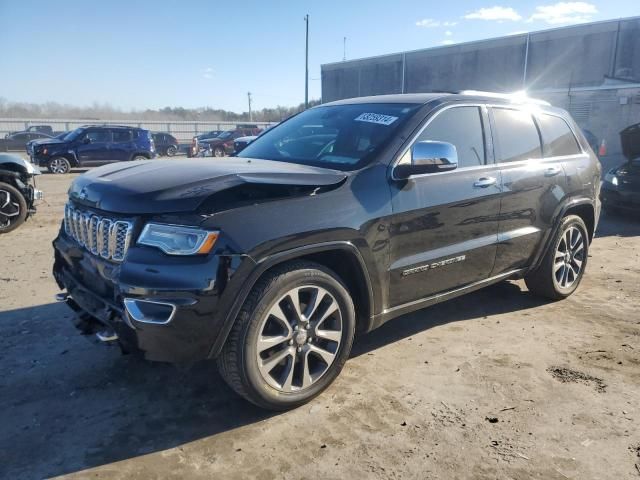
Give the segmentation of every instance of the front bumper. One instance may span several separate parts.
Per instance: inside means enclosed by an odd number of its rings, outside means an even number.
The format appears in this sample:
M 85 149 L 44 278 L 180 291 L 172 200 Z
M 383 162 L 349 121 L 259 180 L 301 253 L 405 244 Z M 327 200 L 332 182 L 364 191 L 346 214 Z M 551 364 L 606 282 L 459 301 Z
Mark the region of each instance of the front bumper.
M 55 260 L 53 272 L 58 285 L 68 293 L 67 302 L 77 315 L 74 323 L 83 334 L 94 334 L 106 328 L 115 332 L 125 350 L 142 352 L 148 360 L 171 362 L 191 362 L 208 358 L 212 346 L 220 334 L 224 316 L 220 314 L 219 302 L 221 295 L 232 295 L 229 288 L 233 274 L 242 262 L 252 262 L 244 255 L 193 257 L 172 257 L 152 248 L 131 246 L 123 263 L 116 263 L 102 259 L 90 253 L 61 231 L 60 235 L 54 240 Z

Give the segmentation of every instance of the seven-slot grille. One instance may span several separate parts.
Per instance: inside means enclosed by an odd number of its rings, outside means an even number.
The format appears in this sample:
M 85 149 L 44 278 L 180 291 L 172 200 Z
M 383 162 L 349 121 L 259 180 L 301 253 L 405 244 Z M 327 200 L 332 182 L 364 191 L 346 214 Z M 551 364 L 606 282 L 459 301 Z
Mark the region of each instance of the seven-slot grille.
M 111 219 L 77 209 L 68 203 L 65 207 L 64 226 L 65 232 L 90 252 L 108 260 L 119 262 L 124 260 L 131 239 L 133 224 L 128 221 Z

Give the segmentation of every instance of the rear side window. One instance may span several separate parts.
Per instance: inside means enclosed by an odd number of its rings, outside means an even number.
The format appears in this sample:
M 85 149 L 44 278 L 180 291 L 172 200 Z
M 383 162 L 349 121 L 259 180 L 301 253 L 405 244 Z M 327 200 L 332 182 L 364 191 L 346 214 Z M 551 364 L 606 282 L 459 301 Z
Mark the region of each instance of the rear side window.
M 117 143 L 120 142 L 127 142 L 131 140 L 131 131 L 129 130 L 122 130 L 118 129 L 120 130 L 114 130 L 113 133 L 113 141 Z
M 519 110 L 499 108 L 493 108 L 492 111 L 495 125 L 494 140 L 496 144 L 497 162 L 512 162 L 521 160 L 541 158 L 542 154 L 539 133 L 530 113 Z
M 458 156 L 459 167 L 485 165 L 485 154 L 483 128 L 480 109 L 476 107 L 455 107 L 443 111 L 434 118 L 420 135 L 416 141 L 439 141 L 453 144 L 456 148 Z
M 538 117 L 538 119 L 543 140 L 544 157 L 549 157 L 579 154 L 580 152 L 579 145 L 573 133 L 564 119 L 551 115 L 543 114 Z

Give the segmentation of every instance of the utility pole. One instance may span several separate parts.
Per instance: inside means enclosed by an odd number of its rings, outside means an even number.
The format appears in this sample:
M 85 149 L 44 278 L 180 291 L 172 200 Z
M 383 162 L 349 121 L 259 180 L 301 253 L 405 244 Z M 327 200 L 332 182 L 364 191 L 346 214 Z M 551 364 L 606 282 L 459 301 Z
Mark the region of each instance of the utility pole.
M 249 121 L 253 121 L 252 114 L 252 105 L 251 92 L 247 92 L 248 99 L 249 117 Z
M 308 13 L 305 17 L 306 27 L 306 37 L 305 60 L 305 109 L 309 108 L 308 107 L 308 84 L 309 80 L 308 75 L 308 55 L 309 33 L 309 16 Z
M 347 36 L 343 37 L 343 61 L 346 61 L 346 44 Z

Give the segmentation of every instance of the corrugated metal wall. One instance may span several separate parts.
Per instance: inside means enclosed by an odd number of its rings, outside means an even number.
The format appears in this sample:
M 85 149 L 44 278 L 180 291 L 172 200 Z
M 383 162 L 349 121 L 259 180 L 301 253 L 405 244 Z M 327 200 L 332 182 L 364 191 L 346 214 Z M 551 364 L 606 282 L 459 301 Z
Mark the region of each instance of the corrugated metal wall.
M 640 104 L 634 102 L 638 95 L 630 87 L 640 84 L 640 17 L 580 25 L 462 44 L 322 65 L 322 102 L 368 95 L 462 90 L 467 89 L 508 92 L 525 89 L 533 95 L 551 100 L 553 104 L 570 109 L 579 123 L 607 142 L 611 152 L 619 151 L 617 132 L 629 124 L 640 121 Z

